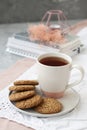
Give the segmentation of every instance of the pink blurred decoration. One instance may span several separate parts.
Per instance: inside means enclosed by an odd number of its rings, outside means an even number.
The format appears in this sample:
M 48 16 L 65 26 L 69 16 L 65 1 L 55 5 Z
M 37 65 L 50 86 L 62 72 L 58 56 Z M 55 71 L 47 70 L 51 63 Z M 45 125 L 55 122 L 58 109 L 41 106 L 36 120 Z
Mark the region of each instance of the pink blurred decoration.
M 50 43 L 54 44 L 57 43 L 61 44 L 66 42 L 65 34 L 66 35 L 68 31 L 68 29 L 69 27 L 67 23 L 67 19 L 63 12 L 60 10 L 50 10 L 46 12 L 42 18 L 41 23 L 37 25 L 33 25 L 28 28 L 28 31 L 30 40 L 35 41 L 39 41 L 43 43 L 44 41 L 45 45 L 47 43 L 51 44 Z M 55 14 L 57 17 L 57 19 L 56 24 L 51 23 L 52 21 L 53 23 L 52 18 Z

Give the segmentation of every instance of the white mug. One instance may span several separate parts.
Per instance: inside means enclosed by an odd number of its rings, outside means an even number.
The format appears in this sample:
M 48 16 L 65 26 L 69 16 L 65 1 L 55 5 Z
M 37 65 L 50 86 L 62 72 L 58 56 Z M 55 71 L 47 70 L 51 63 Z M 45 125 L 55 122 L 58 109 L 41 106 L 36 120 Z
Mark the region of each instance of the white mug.
M 64 93 L 66 90 L 67 89 L 74 86 L 79 84 L 82 80 L 84 76 L 84 70 L 81 66 L 77 65 L 72 65 L 72 58 L 69 56 L 65 54 L 61 53 L 48 53 L 40 55 L 37 59 L 37 67 L 38 79 L 41 89 L 41 90 L 45 96 L 50 97 L 56 98 L 60 98 L 63 97 Z M 70 78 L 71 70 L 75 68 L 77 69 L 82 73 L 80 73 L 81 75 L 79 79 L 70 84 L 69 83 Z

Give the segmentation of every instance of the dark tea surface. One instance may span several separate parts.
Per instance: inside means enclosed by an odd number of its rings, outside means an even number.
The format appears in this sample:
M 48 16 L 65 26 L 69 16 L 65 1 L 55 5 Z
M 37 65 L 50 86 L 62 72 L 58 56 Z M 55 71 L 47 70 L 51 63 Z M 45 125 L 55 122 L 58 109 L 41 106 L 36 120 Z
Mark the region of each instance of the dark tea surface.
M 58 57 L 46 57 L 42 59 L 41 58 L 40 63 L 41 63 L 48 66 L 63 66 L 69 63 L 68 62 L 68 61 L 62 58 Z

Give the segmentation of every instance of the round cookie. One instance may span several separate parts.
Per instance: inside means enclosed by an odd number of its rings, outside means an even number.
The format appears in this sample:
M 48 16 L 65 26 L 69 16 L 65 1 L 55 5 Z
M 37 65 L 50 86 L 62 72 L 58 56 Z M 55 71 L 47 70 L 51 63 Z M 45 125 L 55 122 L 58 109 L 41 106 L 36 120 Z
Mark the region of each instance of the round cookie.
M 15 81 L 14 84 L 15 85 L 38 85 L 39 84 L 37 80 L 17 80 L 19 81 Z
M 21 91 L 34 90 L 35 89 L 35 85 L 19 85 L 15 86 L 10 86 L 9 89 L 11 91 Z
M 62 104 L 57 100 L 53 98 L 43 98 L 43 102 L 39 105 L 37 107 L 36 106 L 34 110 L 40 113 L 45 114 L 51 114 L 60 112 L 62 109 Z
M 35 95 L 35 91 L 31 90 L 33 91 L 26 91 L 22 92 L 12 93 L 9 95 L 9 100 L 12 101 L 18 101 L 24 99 L 29 98 Z
M 36 95 L 31 98 L 25 100 L 19 101 L 15 103 L 15 106 L 21 109 L 25 109 L 34 107 L 38 105 L 42 102 L 42 97 L 40 95 Z

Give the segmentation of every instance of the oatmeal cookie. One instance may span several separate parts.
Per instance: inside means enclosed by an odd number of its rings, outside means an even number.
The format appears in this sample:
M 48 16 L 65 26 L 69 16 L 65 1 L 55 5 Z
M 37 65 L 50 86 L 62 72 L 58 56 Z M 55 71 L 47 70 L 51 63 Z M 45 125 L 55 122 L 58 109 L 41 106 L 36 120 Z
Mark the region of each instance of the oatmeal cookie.
M 14 82 L 14 85 L 38 85 L 39 84 L 37 80 L 18 80 Z
M 35 95 L 35 91 L 31 90 L 33 91 L 27 91 L 21 92 L 11 93 L 9 96 L 9 100 L 12 101 L 18 101 L 24 99 L 29 98 Z
M 21 109 L 25 109 L 34 107 L 39 105 L 42 101 L 42 97 L 40 95 L 36 95 L 28 99 L 16 102 L 15 105 L 17 107 Z
M 60 112 L 62 109 L 62 104 L 57 100 L 53 98 L 43 98 L 43 102 L 41 104 L 34 108 L 34 110 L 40 113 L 45 114 L 51 114 Z
M 21 91 L 34 90 L 35 89 L 35 85 L 18 85 L 16 86 L 15 84 L 14 86 L 10 86 L 9 89 L 11 91 Z

